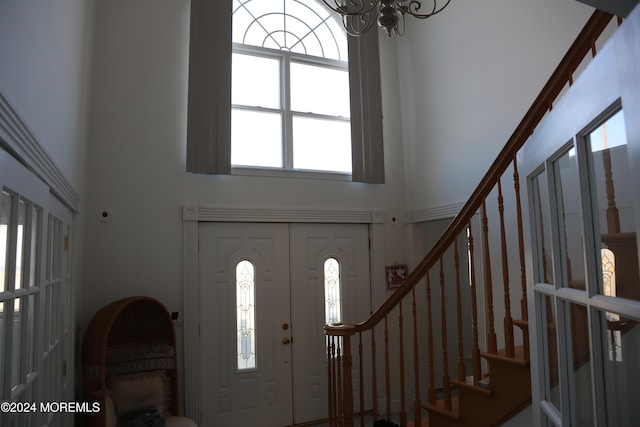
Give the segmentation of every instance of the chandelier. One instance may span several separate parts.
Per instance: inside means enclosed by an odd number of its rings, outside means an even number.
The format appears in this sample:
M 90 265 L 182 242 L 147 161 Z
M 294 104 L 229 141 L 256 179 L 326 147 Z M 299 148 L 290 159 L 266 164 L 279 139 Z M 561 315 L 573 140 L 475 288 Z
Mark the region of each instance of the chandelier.
M 407 14 L 419 19 L 426 19 L 440 12 L 447 7 L 451 0 L 425 0 L 432 8 L 421 9 L 423 1 L 417 0 L 322 0 L 328 7 L 342 16 L 343 24 L 348 34 L 359 37 L 373 27 L 375 23 L 386 31 L 389 36 L 393 33 L 401 36 L 404 32 L 404 19 Z

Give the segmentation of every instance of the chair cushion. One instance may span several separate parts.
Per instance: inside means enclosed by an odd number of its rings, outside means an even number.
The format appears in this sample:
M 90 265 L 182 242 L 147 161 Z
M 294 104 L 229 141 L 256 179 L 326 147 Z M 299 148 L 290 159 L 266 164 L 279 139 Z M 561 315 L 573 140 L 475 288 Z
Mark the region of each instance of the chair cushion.
M 158 408 L 158 413 L 164 416 L 171 415 L 167 412 L 169 395 L 169 380 L 164 371 L 151 371 L 110 377 L 107 383 L 111 396 L 115 410 L 116 416 L 120 417 L 122 414 L 146 407 L 154 406 Z

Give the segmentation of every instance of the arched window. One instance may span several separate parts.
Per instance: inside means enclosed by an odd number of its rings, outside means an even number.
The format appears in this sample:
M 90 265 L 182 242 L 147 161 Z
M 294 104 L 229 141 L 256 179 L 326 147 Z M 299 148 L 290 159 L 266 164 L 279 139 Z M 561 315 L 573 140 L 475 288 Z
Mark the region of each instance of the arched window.
M 324 261 L 324 279 L 325 301 L 325 323 L 328 324 L 339 323 L 342 319 L 340 265 L 336 258 L 331 257 Z
M 236 327 L 237 343 L 237 370 L 243 370 L 256 368 L 256 330 L 255 319 L 256 315 L 255 298 L 256 293 L 255 288 L 255 267 L 249 260 L 243 260 L 236 265 L 236 299 L 237 321 Z
M 350 173 L 352 182 L 384 183 L 384 168 L 380 68 L 377 33 L 371 32 L 361 37 L 347 37 L 335 16 L 328 11 L 321 0 L 237 0 L 218 2 L 207 0 L 191 0 L 188 120 L 187 127 L 187 171 L 195 173 L 231 174 L 231 165 L 287 170 L 308 170 Z
M 309 170 L 351 173 L 351 142 L 347 37 L 337 17 L 316 0 L 249 1 L 235 0 L 233 14 L 232 103 L 231 152 L 232 166 L 262 167 L 289 170 Z

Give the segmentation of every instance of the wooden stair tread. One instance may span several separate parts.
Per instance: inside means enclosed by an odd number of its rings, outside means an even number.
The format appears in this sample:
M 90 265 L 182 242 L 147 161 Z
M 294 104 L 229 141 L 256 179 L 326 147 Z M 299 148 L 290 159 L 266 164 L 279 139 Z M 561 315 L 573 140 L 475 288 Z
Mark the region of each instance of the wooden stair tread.
M 421 427 L 429 427 L 429 420 L 427 417 L 423 417 L 422 419 L 421 417 Z M 407 427 L 415 427 L 415 422 L 413 421 L 407 421 Z
M 489 360 L 513 364 L 519 366 L 528 367 L 530 363 L 527 359 L 525 353 L 523 346 L 516 346 L 514 352 L 514 357 L 507 357 L 505 349 L 499 349 L 496 354 L 490 353 L 482 353 L 482 357 Z
M 450 410 L 445 408 L 444 400 L 442 399 L 437 400 L 435 406 L 428 403 L 423 403 L 421 406 L 425 409 L 430 412 L 434 412 L 452 419 L 459 420 L 461 417 L 459 407 L 459 401 L 458 396 L 452 396 L 451 400 L 452 402 L 452 406 Z
M 464 381 L 454 380 L 451 382 L 459 388 L 464 388 L 489 396 L 493 394 L 492 390 L 484 386 L 480 385 L 474 385 L 474 376 L 466 377 Z M 487 379 L 485 377 L 483 380 Z

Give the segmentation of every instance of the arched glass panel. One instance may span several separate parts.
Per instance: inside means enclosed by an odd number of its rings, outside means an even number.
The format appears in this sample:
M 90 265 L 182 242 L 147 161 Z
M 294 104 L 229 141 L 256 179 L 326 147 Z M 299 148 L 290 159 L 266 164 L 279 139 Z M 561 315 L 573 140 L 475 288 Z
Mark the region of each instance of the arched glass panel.
M 342 320 L 341 305 L 341 288 L 340 265 L 337 259 L 333 258 L 328 258 L 324 263 L 324 277 L 325 299 L 325 320 L 326 324 L 338 323 Z
M 256 346 L 255 303 L 255 267 L 249 260 L 244 260 L 239 262 L 236 268 L 236 297 L 237 319 L 236 329 L 237 335 L 237 369 L 240 370 L 252 369 L 256 367 Z
M 301 54 L 346 61 L 347 55 L 347 39 L 343 28 L 337 17 L 326 9 L 318 0 L 285 0 L 281 1 L 265 0 L 234 0 L 233 11 L 233 42 L 241 44 L 293 52 Z

